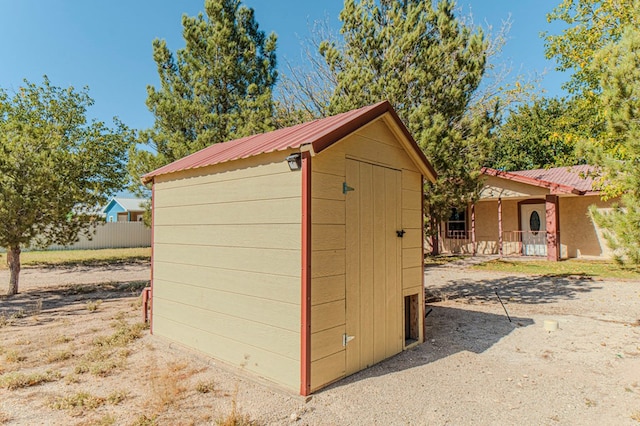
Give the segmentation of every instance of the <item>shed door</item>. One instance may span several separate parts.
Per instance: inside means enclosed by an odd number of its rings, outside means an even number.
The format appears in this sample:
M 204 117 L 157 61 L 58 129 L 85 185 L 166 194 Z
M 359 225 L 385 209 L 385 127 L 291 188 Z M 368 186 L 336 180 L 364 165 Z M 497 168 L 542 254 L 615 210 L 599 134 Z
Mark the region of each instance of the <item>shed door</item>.
M 521 204 L 521 217 L 522 243 L 523 255 L 528 256 L 547 256 L 546 235 L 546 220 L 545 203 L 538 204 Z
M 351 374 L 372 365 L 401 351 L 402 347 L 401 253 L 401 239 L 397 233 L 401 228 L 401 171 L 348 159 L 346 165 L 346 223 L 346 373 Z

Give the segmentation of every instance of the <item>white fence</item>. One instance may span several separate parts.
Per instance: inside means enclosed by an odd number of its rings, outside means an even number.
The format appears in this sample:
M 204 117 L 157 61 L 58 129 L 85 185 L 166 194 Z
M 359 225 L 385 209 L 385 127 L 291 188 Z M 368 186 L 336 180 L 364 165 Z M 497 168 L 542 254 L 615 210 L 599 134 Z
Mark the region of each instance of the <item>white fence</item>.
M 111 222 L 97 225 L 94 236 L 90 240 L 82 235 L 77 242 L 71 245 L 66 246 L 56 245 L 49 246 L 44 250 L 68 250 L 91 249 L 119 248 L 142 247 L 151 247 L 151 229 L 147 227 L 141 222 Z
M 98 225 L 95 230 L 95 235 L 90 240 L 83 236 L 81 236 L 78 242 L 68 246 L 53 245 L 47 248 L 47 250 L 66 250 L 89 249 L 119 248 L 138 247 L 147 247 L 151 246 L 151 229 L 147 227 L 141 222 L 111 222 Z

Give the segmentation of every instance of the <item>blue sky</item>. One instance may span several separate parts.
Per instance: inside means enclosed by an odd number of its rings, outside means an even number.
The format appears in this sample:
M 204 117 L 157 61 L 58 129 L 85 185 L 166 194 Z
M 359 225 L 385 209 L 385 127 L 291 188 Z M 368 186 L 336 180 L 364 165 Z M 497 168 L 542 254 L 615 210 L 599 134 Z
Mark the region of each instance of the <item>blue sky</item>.
M 203 0 L 122 0 L 100 1 L 74 0 L 44 1 L 39 0 L 0 0 L 0 87 L 11 92 L 21 85 L 23 77 L 38 84 L 45 73 L 56 86 L 89 87 L 96 104 L 90 109 L 89 115 L 111 124 L 111 118 L 116 115 L 128 126 L 139 129 L 152 126 L 153 118 L 145 106 L 147 84 L 157 85 L 157 72 L 152 57 L 151 43 L 154 38 L 166 39 L 171 51 L 183 47 L 181 20 L 182 13 L 194 16 L 203 9 Z M 569 77 L 553 71 L 554 63 L 544 59 L 544 44 L 539 35 L 541 31 L 553 31 L 545 16 L 560 0 L 459 0 L 458 5 L 465 15 L 472 11 L 476 24 L 497 26 L 510 16 L 513 24 L 507 44 L 503 52 L 503 59 L 511 63 L 515 71 L 528 75 L 539 75 L 546 71 L 541 86 L 550 95 L 561 94 L 560 85 Z M 308 24 L 316 20 L 328 18 L 332 28 L 339 29 L 338 15 L 342 7 L 342 0 L 305 1 L 295 0 L 245 0 L 244 4 L 255 9 L 257 21 L 265 32 L 275 32 L 278 36 L 278 60 L 281 65 L 287 60 L 294 63 L 300 60 L 300 39 L 308 35 Z

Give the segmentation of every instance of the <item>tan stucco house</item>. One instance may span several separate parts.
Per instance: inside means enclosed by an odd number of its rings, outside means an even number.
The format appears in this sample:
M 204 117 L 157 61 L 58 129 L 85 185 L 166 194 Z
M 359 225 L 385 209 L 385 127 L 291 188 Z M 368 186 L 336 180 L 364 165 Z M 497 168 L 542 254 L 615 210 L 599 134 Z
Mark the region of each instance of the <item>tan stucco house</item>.
M 384 102 L 335 116 L 229 142 L 217 144 L 147 174 L 142 181 L 152 184 L 153 239 L 151 305 L 151 328 L 154 335 L 170 339 L 304 395 L 383 360 L 423 341 L 423 179 L 435 180 L 434 171 L 388 102 Z
M 599 192 L 594 187 L 590 174 L 593 170 L 592 165 L 575 166 L 533 170 L 506 172 L 488 168 L 481 170 L 485 177 L 479 201 L 464 211 L 454 211 L 449 221 L 443 224 L 440 241 L 443 252 L 536 256 L 546 257 L 550 260 L 570 258 L 611 258 L 611 252 L 602 236 L 602 232 L 592 220 L 588 212 L 589 206 L 594 205 L 601 209 L 611 208 L 611 202 L 602 201 Z

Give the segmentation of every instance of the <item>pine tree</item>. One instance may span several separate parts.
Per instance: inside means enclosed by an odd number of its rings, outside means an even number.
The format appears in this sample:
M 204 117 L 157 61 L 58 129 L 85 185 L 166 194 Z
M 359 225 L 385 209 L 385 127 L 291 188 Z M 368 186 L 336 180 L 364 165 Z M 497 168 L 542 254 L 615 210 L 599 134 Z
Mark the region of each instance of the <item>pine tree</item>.
M 479 86 L 486 68 L 487 43 L 482 32 L 465 26 L 454 15 L 455 2 L 442 0 L 434 7 L 430 1 L 414 0 L 347 0 L 341 13 L 343 44 L 328 42 L 321 44 L 320 51 L 336 78 L 336 85 L 329 108 L 332 113 L 342 112 L 385 99 L 389 100 L 411 132 L 438 174 L 438 182 L 427 189 L 426 210 L 431 219 L 430 234 L 435 235 L 438 223 L 450 214 L 451 208 L 463 206 L 474 198 L 479 186 L 479 170 L 487 155 L 491 144 L 491 130 L 495 124 L 494 111 L 470 111 L 472 96 Z
M 638 54 L 640 50 L 640 30 L 634 26 L 628 26 L 620 41 L 610 44 L 600 51 L 595 57 L 592 71 L 600 77 L 600 83 L 603 89 L 602 98 L 607 126 L 607 131 L 600 143 L 592 147 L 592 153 L 598 164 L 603 166 L 603 175 L 601 179 L 605 198 L 620 198 L 610 213 L 602 213 L 593 208 L 592 213 L 596 221 L 607 230 L 605 235 L 616 256 L 618 261 L 640 264 L 640 58 Z
M 160 81 L 160 88 L 148 87 L 147 106 L 156 118 L 153 128 L 140 133 L 140 143 L 147 146 L 131 152 L 130 170 L 137 184 L 141 175 L 213 144 L 274 129 L 272 91 L 277 78 L 276 67 L 276 35 L 267 36 L 259 28 L 252 9 L 240 5 L 240 0 L 206 0 L 204 6 L 206 15 L 200 14 L 196 17 L 183 16 L 182 21 L 185 47 L 173 55 L 163 40 L 153 40 L 153 58 L 156 63 Z

